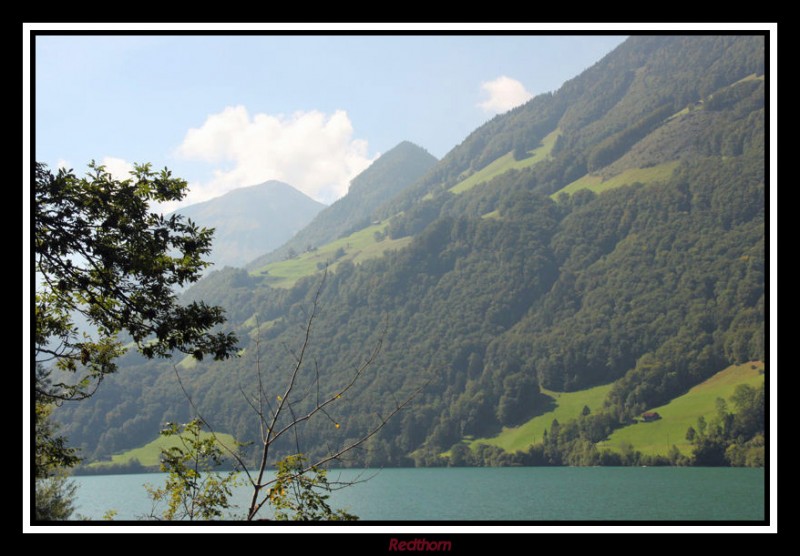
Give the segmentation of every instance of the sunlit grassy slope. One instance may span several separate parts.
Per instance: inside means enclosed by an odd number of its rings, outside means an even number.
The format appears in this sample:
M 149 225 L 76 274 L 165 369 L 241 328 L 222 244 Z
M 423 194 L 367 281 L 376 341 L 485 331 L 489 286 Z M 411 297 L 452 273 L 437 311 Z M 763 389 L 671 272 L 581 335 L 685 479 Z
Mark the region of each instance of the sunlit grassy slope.
M 180 438 L 174 437 L 169 437 L 159 436 L 157 439 L 143 446 L 112 456 L 111 462 L 95 462 L 89 465 L 90 468 L 97 468 L 112 467 L 116 465 L 125 465 L 134 460 L 138 460 L 140 464 L 146 467 L 156 467 L 160 465 L 160 458 L 161 450 L 175 446 L 181 446 Z M 223 433 L 216 433 L 219 442 L 232 449 L 234 448 L 235 441 L 232 435 Z M 205 431 L 201 433 L 201 438 L 207 438 L 211 436 L 211 433 Z
M 492 438 L 480 438 L 472 440 L 469 444 L 473 448 L 482 443 L 497 446 L 508 452 L 513 452 L 527 449 L 530 445 L 541 442 L 544 430 L 549 429 L 554 419 L 564 422 L 577 418 L 585 405 L 593 411 L 601 407 L 612 385 L 608 384 L 580 391 L 561 393 L 543 389 L 542 393 L 550 397 L 556 405 L 555 409 L 533 418 L 520 426 L 511 428 L 506 427 L 496 436 Z
M 763 370 L 765 365 L 761 362 L 752 362 L 726 368 L 681 396 L 662 406 L 648 410 L 659 413 L 662 419 L 651 422 L 640 422 L 615 431 L 607 441 L 598 444 L 597 448 L 606 448 L 617 451 L 624 444 L 630 444 L 644 454 L 658 454 L 665 455 L 674 443 L 684 454 L 690 455 L 692 447 L 685 437 L 688 427 L 696 425 L 698 417 L 705 416 L 707 421 L 716 414 L 716 399 L 721 398 L 728 401 L 738 384 L 746 384 L 755 387 L 760 385 L 764 380 Z M 729 403 L 729 411 L 735 410 Z
M 685 439 L 686 429 L 695 425 L 699 416 L 704 415 L 708 420 L 716 413 L 716 398 L 729 399 L 738 384 L 757 386 L 764 380 L 763 370 L 765 366 L 759 361 L 726 368 L 681 396 L 662 406 L 649 410 L 659 413 L 663 419 L 653 422 L 640 422 L 615 431 L 608 440 L 597 444 L 598 449 L 619 450 L 622 445 L 629 444 L 644 454 L 666 454 L 673 443 L 685 454 L 690 454 L 691 446 Z M 584 390 L 565 393 L 543 390 L 553 401 L 555 408 L 551 411 L 535 417 L 520 426 L 511 428 L 506 427 L 495 437 L 466 440 L 473 449 L 479 444 L 496 445 L 508 452 L 524 450 L 533 444 L 542 442 L 544 430 L 549 429 L 554 419 L 564 423 L 579 416 L 584 406 L 588 406 L 593 412 L 601 407 L 613 384 L 608 384 Z
M 645 184 L 656 181 L 662 181 L 671 177 L 672 173 L 678 165 L 680 161 L 673 161 L 646 168 L 634 168 L 626 170 L 619 174 L 604 181 L 601 176 L 588 174 L 577 180 L 569 184 L 557 192 L 550 196 L 555 199 L 561 192 L 570 194 L 582 189 L 588 189 L 597 193 L 625 185 L 629 185 L 638 182 Z
M 319 265 L 329 264 L 331 270 L 335 270 L 336 266 L 343 261 L 349 260 L 357 264 L 365 260 L 383 255 L 388 250 L 402 248 L 412 241 L 411 236 L 393 240 L 387 237 L 379 240 L 375 237 L 376 233 L 385 234 L 389 222 L 383 222 L 378 224 L 374 224 L 347 236 L 336 240 L 321 247 L 314 251 L 303 253 L 289 260 L 274 262 L 251 272 L 251 275 L 264 277 L 266 283 L 272 287 L 289 288 L 301 277 L 312 275 L 320 270 Z M 337 258 L 336 254 L 340 249 L 345 253 Z
M 560 131 L 558 128 L 543 138 L 540 146 L 529 152 L 530 156 L 522 160 L 518 161 L 514 159 L 513 153 L 509 153 L 497 159 L 477 172 L 467 177 L 448 190 L 455 194 L 461 193 L 470 189 L 479 184 L 487 182 L 493 178 L 506 172 L 512 169 L 520 169 L 532 166 L 541 161 L 549 157 Z

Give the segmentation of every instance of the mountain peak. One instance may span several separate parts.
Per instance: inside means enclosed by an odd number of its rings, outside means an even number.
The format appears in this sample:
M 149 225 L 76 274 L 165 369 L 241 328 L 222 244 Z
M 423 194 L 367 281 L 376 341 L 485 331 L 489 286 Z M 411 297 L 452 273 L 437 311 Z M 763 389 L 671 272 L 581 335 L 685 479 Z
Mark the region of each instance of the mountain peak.
M 390 179 L 392 174 L 402 174 L 402 168 L 411 165 L 417 167 L 432 167 L 438 160 L 421 147 L 409 141 L 403 141 L 382 155 L 370 166 L 352 180 L 347 194 L 358 192 L 365 187 L 372 187 L 376 181 L 384 181 L 386 176 Z M 383 200 L 387 201 L 404 188 L 405 180 L 403 176 L 394 181 L 393 185 L 386 184 L 387 194 Z
M 210 258 L 217 268 L 225 266 L 242 266 L 257 256 L 277 247 L 290 238 L 313 218 L 325 205 L 314 200 L 290 185 L 276 180 L 270 180 L 259 184 L 235 189 L 210 200 L 185 207 L 176 212 L 192 219 L 199 225 L 215 229 L 213 248 Z
M 347 194 L 319 213 L 313 221 L 289 241 L 278 249 L 251 262 L 247 268 L 257 268 L 269 262 L 279 260 L 292 250 L 300 253 L 309 246 L 321 246 L 345 234 L 362 228 L 372 221 L 375 211 L 425 175 L 438 161 L 424 149 L 408 141 L 403 141 L 396 146 L 383 154 L 365 170 L 352 180 Z

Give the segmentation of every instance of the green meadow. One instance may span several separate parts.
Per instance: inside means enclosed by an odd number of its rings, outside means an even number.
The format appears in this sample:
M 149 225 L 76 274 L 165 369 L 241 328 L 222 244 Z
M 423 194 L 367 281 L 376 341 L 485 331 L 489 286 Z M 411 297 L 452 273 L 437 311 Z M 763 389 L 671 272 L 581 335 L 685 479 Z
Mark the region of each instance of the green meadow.
M 708 420 L 716 413 L 716 398 L 729 399 L 739 384 L 746 384 L 756 387 L 764 381 L 764 364 L 760 362 L 751 362 L 745 364 L 728 367 L 669 403 L 649 410 L 658 413 L 663 418 L 652 422 L 641 422 L 616 430 L 607 440 L 597 444 L 597 448 L 619 451 L 623 445 L 629 444 L 646 455 L 666 455 L 671 446 L 675 445 L 686 455 L 691 454 L 691 446 L 685 438 L 688 427 L 696 425 L 698 417 L 703 416 Z M 497 436 L 486 438 L 468 438 L 464 441 L 473 449 L 482 444 L 497 446 L 508 452 L 524 451 L 533 444 L 541 443 L 544 431 L 549 429 L 554 419 L 564 423 L 577 418 L 586 405 L 593 412 L 601 408 L 613 384 L 608 384 L 574 392 L 557 392 L 543 389 L 542 393 L 551 398 L 555 406 L 552 410 L 537 416 L 517 427 L 505 427 Z
M 663 418 L 650 422 L 641 422 L 616 430 L 607 441 L 597 444 L 598 449 L 604 448 L 619 451 L 621 446 L 629 444 L 646 455 L 666 455 L 673 444 L 684 454 L 691 454 L 692 446 L 685 438 L 688 427 L 696 425 L 698 417 L 704 416 L 707 422 L 715 415 L 717 397 L 728 401 L 738 384 L 747 384 L 757 388 L 764 380 L 764 364 L 760 362 L 751 362 L 745 364 L 728 367 L 669 403 L 649 410 L 658 413 Z M 728 411 L 734 411 L 732 404 L 728 403 Z
M 469 442 L 470 447 L 474 449 L 479 444 L 485 444 L 497 446 L 508 452 L 512 452 L 526 450 L 531 444 L 541 443 L 544 430 L 549 428 L 555 418 L 562 424 L 579 416 L 585 405 L 593 411 L 601 408 L 606 397 L 611 388 L 612 384 L 607 384 L 584 390 L 572 392 L 558 392 L 542 389 L 542 393 L 551 398 L 555 405 L 554 409 L 531 419 L 518 427 L 505 427 L 497 436 L 489 438 L 478 438 Z
M 140 447 L 129 450 L 112 456 L 110 461 L 100 461 L 89 464 L 88 467 L 92 469 L 100 469 L 109 468 L 108 471 L 111 472 L 115 466 L 125 466 L 134 461 L 138 461 L 143 467 L 158 467 L 160 464 L 160 458 L 162 449 L 167 449 L 171 447 L 181 446 L 181 442 L 179 438 L 173 436 L 169 437 L 159 436 L 158 438 Z M 224 433 L 216 433 L 218 443 L 231 449 L 235 449 L 235 440 L 232 435 Z M 200 433 L 203 439 L 211 437 L 212 433 L 204 431 Z
M 571 194 L 582 189 L 588 189 L 597 193 L 637 182 L 646 184 L 657 181 L 663 181 L 669 179 L 680 162 L 673 161 L 646 168 L 631 168 L 617 175 L 605 180 L 599 175 L 588 174 L 569 184 L 550 196 L 555 199 L 561 192 Z
M 379 241 L 376 237 L 376 233 L 382 235 L 386 233 L 388 226 L 388 222 L 383 222 L 378 224 L 374 224 L 354 233 L 331 242 L 315 250 L 302 253 L 291 259 L 271 263 L 249 274 L 262 277 L 267 284 L 273 287 L 284 288 L 290 288 L 302 277 L 312 275 L 320 270 L 326 263 L 333 272 L 337 265 L 343 261 L 349 260 L 356 264 L 371 258 L 379 257 L 389 250 L 402 248 L 412 241 L 412 237 L 406 237 L 394 240 L 387 236 Z
M 495 160 L 477 172 L 467 177 L 448 190 L 452 193 L 457 194 L 462 193 L 482 183 L 488 182 L 493 178 L 513 169 L 519 170 L 528 167 L 532 166 L 549 157 L 560 131 L 557 129 L 543 138 L 540 146 L 529 152 L 530 157 L 520 160 L 516 160 L 511 152 Z

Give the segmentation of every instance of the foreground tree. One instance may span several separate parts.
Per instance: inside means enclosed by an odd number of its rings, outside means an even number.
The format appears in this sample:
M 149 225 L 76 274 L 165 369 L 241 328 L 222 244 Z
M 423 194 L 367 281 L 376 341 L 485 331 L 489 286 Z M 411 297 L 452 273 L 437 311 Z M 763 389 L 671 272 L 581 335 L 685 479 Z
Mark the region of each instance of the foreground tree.
M 59 434 L 57 425 L 53 423 L 50 417 L 55 407 L 55 403 L 48 403 L 37 396 L 35 404 L 35 420 L 34 424 L 35 436 L 35 444 L 34 463 L 36 479 L 43 479 L 57 475 L 59 471 L 76 465 L 79 461 L 76 450 L 67 446 L 65 438 Z M 47 373 L 40 365 L 37 369 L 37 379 L 46 384 L 48 380 L 42 376 Z
M 224 454 L 213 436 L 201 436 L 202 424 L 198 418 L 184 425 L 168 423 L 166 428 L 160 432 L 162 436 L 178 439 L 179 445 L 163 449 L 161 455 L 161 471 L 169 474 L 164 486 L 160 488 L 145 485 L 153 504 L 149 519 L 182 520 L 209 520 L 223 517 L 223 511 L 232 508 L 230 500 L 232 489 L 237 483 L 237 472 L 219 474 L 217 470 L 223 464 Z M 163 502 L 167 507 L 159 514 L 158 508 Z
M 34 457 L 35 479 L 35 492 L 34 515 L 37 520 L 44 521 L 65 520 L 71 518 L 74 508 L 75 485 L 66 478 L 64 470 L 76 464 L 78 460 L 75 450 L 68 447 L 64 438 L 58 434 L 57 426 L 50 418 L 54 405 L 37 400 L 35 404 L 35 452 Z
M 370 426 L 356 438 L 339 438 L 337 433 L 342 427 L 334 416 L 347 395 L 375 362 L 382 346 L 383 334 L 374 347 L 366 353 L 343 384 L 331 385 L 309 352 L 314 325 L 319 311 L 319 300 L 327 274 L 327 270 L 313 297 L 298 347 L 289 350 L 292 364 L 282 384 L 268 384 L 261 371 L 260 339 L 256 338 L 254 349 L 256 353 L 255 370 L 256 387 L 254 391 L 240 390 L 259 423 L 260 437 L 253 445 L 255 452 L 255 466 L 249 465 L 238 448 L 227 446 L 215 437 L 217 441 L 236 462 L 245 482 L 253 489 L 246 513 L 246 520 L 265 518 L 263 510 L 271 507 L 273 514 L 265 519 L 291 520 L 353 520 L 358 518 L 344 511 L 332 509 L 326 502 L 331 491 L 351 486 L 355 482 L 328 482 L 326 467 L 361 446 L 380 431 L 388 421 L 409 404 L 423 388 L 425 383 L 403 399 L 396 399 L 384 414 L 378 413 Z M 301 445 L 299 430 L 311 422 L 329 429 L 331 434 L 324 451 L 311 458 L 305 454 Z M 178 368 L 173 366 L 177 380 L 199 420 L 210 431 L 215 430 L 202 415 L 183 383 Z M 275 455 L 281 443 L 290 443 L 295 451 L 286 456 Z M 192 494 L 184 488 L 183 494 Z M 256 329 L 260 329 L 260 323 L 256 322 Z
M 269 502 L 275 511 L 275 519 L 279 521 L 356 521 L 358 517 L 343 510 L 333 510 L 328 503 L 329 493 L 332 489 L 327 477 L 327 469 L 315 467 L 308 468 L 308 460 L 303 454 L 290 455 L 278 462 L 275 482 L 269 492 Z
M 61 521 L 71 519 L 75 508 L 74 503 L 77 486 L 62 475 L 36 479 L 36 495 L 34 503 L 34 514 L 37 521 Z
M 89 174 L 83 179 L 61 168 L 55 176 L 43 164 L 37 163 L 35 191 L 35 267 L 37 283 L 35 309 L 36 324 L 35 349 L 36 363 L 48 365 L 75 375 L 72 380 L 36 381 L 36 394 L 52 400 L 80 399 L 90 395 L 105 376 L 116 369 L 115 360 L 125 351 L 119 334 L 125 332 L 145 357 L 168 357 L 176 350 L 202 359 L 206 354 L 222 360 L 233 355 L 236 342 L 234 334 L 211 333 L 213 327 L 224 322 L 223 309 L 200 303 L 179 305 L 175 289 L 199 279 L 209 263 L 202 258 L 210 252 L 213 230 L 202 228 L 176 214 L 168 218 L 150 211 L 150 204 L 181 200 L 187 192 L 187 182 L 172 176 L 167 169 L 155 174 L 149 164 L 135 166 L 130 179 L 116 180 L 101 166 L 91 163 Z M 86 321 L 93 334 L 81 332 L 76 324 L 78 317 Z
M 152 503 L 151 512 L 142 519 L 159 520 L 210 520 L 232 518 L 230 511 L 236 507 L 232 502 L 233 488 L 241 484 L 239 470 L 224 472 L 220 470 L 226 457 L 223 448 L 214 434 L 202 435 L 203 424 L 199 418 L 184 424 L 168 423 L 160 435 L 178 440 L 178 444 L 161 450 L 161 471 L 168 475 L 164 485 L 159 488 L 146 483 L 145 488 Z M 308 467 L 308 459 L 302 454 L 288 456 L 277 462 L 275 477 L 266 499 L 274 512 L 274 519 L 280 521 L 353 521 L 359 518 L 343 510 L 334 510 L 328 502 L 330 492 L 345 485 L 329 482 L 326 468 Z M 48 497 L 47 512 L 53 513 L 61 508 L 63 497 L 57 493 Z M 57 519 L 49 516 L 42 519 Z
M 236 336 L 212 330 L 224 321 L 223 310 L 203 303 L 179 304 L 175 289 L 198 280 L 209 263 L 202 258 L 211 251 L 212 230 L 198 227 L 177 214 L 167 218 L 151 211 L 151 204 L 181 200 L 187 192 L 187 182 L 173 177 L 167 168 L 156 174 L 149 164 L 136 165 L 129 179 L 117 180 L 101 166 L 91 162 L 87 177 L 79 178 L 70 170 L 60 169 L 55 175 L 42 163 L 35 164 L 34 219 L 35 278 L 36 282 L 34 357 L 37 371 L 33 380 L 36 410 L 35 477 L 57 476 L 55 468 L 73 466 L 78 457 L 66 447 L 66 441 L 48 427 L 46 418 L 53 406 L 68 400 L 82 400 L 92 395 L 105 376 L 115 371 L 117 358 L 126 352 L 125 343 L 131 342 L 145 358 L 170 357 L 175 350 L 202 359 L 205 355 L 224 360 L 235 353 Z
M 36 403 L 53 404 L 90 397 L 105 377 L 116 370 L 116 359 L 125 352 L 125 342 L 132 342 L 144 357 L 170 357 L 175 350 L 202 359 L 207 355 L 219 360 L 233 356 L 237 341 L 233 334 L 214 333 L 212 328 L 224 322 L 222 309 L 199 302 L 180 305 L 174 289 L 197 280 L 208 263 L 202 259 L 211 249 L 212 231 L 200 228 L 176 215 L 166 218 L 150 211 L 150 203 L 181 200 L 188 185 L 165 170 L 156 175 L 148 165 L 137 165 L 130 180 L 116 180 L 102 167 L 92 163 L 87 178 L 78 178 L 70 171 L 61 170 L 55 176 L 42 164 L 36 166 L 35 250 L 37 274 L 35 360 L 45 370 L 35 377 Z M 296 456 L 279 464 L 272 448 L 292 433 L 297 441 L 297 427 L 317 418 L 327 419 L 334 430 L 341 428 L 329 413 L 375 360 L 381 342 L 354 371 L 350 381 L 324 394 L 319 369 L 306 358 L 312 327 L 317 314 L 320 289 L 316 294 L 300 348 L 292 353 L 294 364 L 274 403 L 274 385 L 266 385 L 257 364 L 258 390 L 246 396 L 262 427 L 256 471 L 251 473 L 236 447 L 226 447 L 254 490 L 246 517 L 253 520 L 264 505 L 273 505 L 283 516 L 301 519 L 350 518 L 347 514 L 326 510 L 324 490 L 332 488 L 324 474 L 325 465 L 366 442 L 409 402 L 413 395 L 398 403 L 358 439 L 332 443 L 326 455 L 309 460 L 302 456 L 298 441 Z M 165 518 L 215 518 L 226 508 L 229 484 L 206 483 L 212 490 L 203 490 L 201 467 L 209 463 L 210 445 L 188 443 L 180 450 L 165 453 L 166 470 L 176 479 L 163 490 L 151 490 L 154 501 L 169 500 Z M 86 321 L 93 334 L 82 333 L 76 324 L 77 316 Z M 279 468 L 278 477 L 267 473 L 271 466 Z M 189 435 L 199 432 L 199 423 L 193 423 Z M 64 448 L 63 438 L 55 444 Z M 292 501 L 282 493 L 295 495 Z M 202 424 L 213 430 L 201 416 Z

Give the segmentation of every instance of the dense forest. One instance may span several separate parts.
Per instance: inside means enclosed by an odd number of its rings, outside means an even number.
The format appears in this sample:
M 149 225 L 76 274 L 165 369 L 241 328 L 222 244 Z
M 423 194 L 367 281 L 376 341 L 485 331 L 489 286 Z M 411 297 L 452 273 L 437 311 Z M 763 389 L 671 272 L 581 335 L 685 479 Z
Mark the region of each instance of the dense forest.
M 61 408 L 65 434 L 90 458 L 100 459 L 154 439 L 164 421 L 188 421 L 194 413 L 175 376 L 178 372 L 192 401 L 214 427 L 244 441 L 257 438 L 259 424 L 246 400 L 262 381 L 279 391 L 306 326 L 312 301 L 319 290 L 319 305 L 306 358 L 312 370 L 299 386 L 310 392 L 319 385 L 328 393 L 347 383 L 354 369 L 379 346 L 378 356 L 328 420 L 310 421 L 279 451 L 323 452 L 329 443 L 359 439 L 401 399 L 421 387 L 411 406 L 390 420 L 381 433 L 346 458 L 343 465 L 576 465 L 657 463 L 758 464 L 750 449 L 763 444 L 764 390 L 741 391 L 720 406 L 712 424 L 693 429 L 694 453 L 647 460 L 635 453 L 600 452 L 594 445 L 647 410 L 675 398 L 730 364 L 765 360 L 765 93 L 763 37 L 691 37 L 634 37 L 556 92 L 544 94 L 482 126 L 428 171 L 418 167 L 416 183 L 390 192 L 381 206 L 372 200 L 359 217 L 387 219 L 391 238 L 414 237 L 407 247 L 361 263 L 341 262 L 335 270 L 305 277 L 288 289 L 271 288 L 248 270 L 227 268 L 213 273 L 186 292 L 186 301 L 201 300 L 225 307 L 228 324 L 239 336 L 241 357 L 222 363 L 177 358 L 153 363 L 130 354 L 91 400 Z M 510 455 L 487 445 L 473 452 L 461 442 L 467 436 L 488 436 L 547 411 L 541 388 L 566 392 L 614 382 L 603 408 L 551 426 L 546 438 L 526 451 Z M 559 135 L 550 155 L 537 163 L 509 171 L 457 195 L 448 189 L 507 153 L 521 161 L 553 131 Z M 558 192 L 587 173 L 609 178 L 631 168 L 646 169 L 668 162 L 677 163 L 670 177 L 631 183 L 601 192 Z M 341 235 L 357 228 L 358 222 L 342 218 Z

